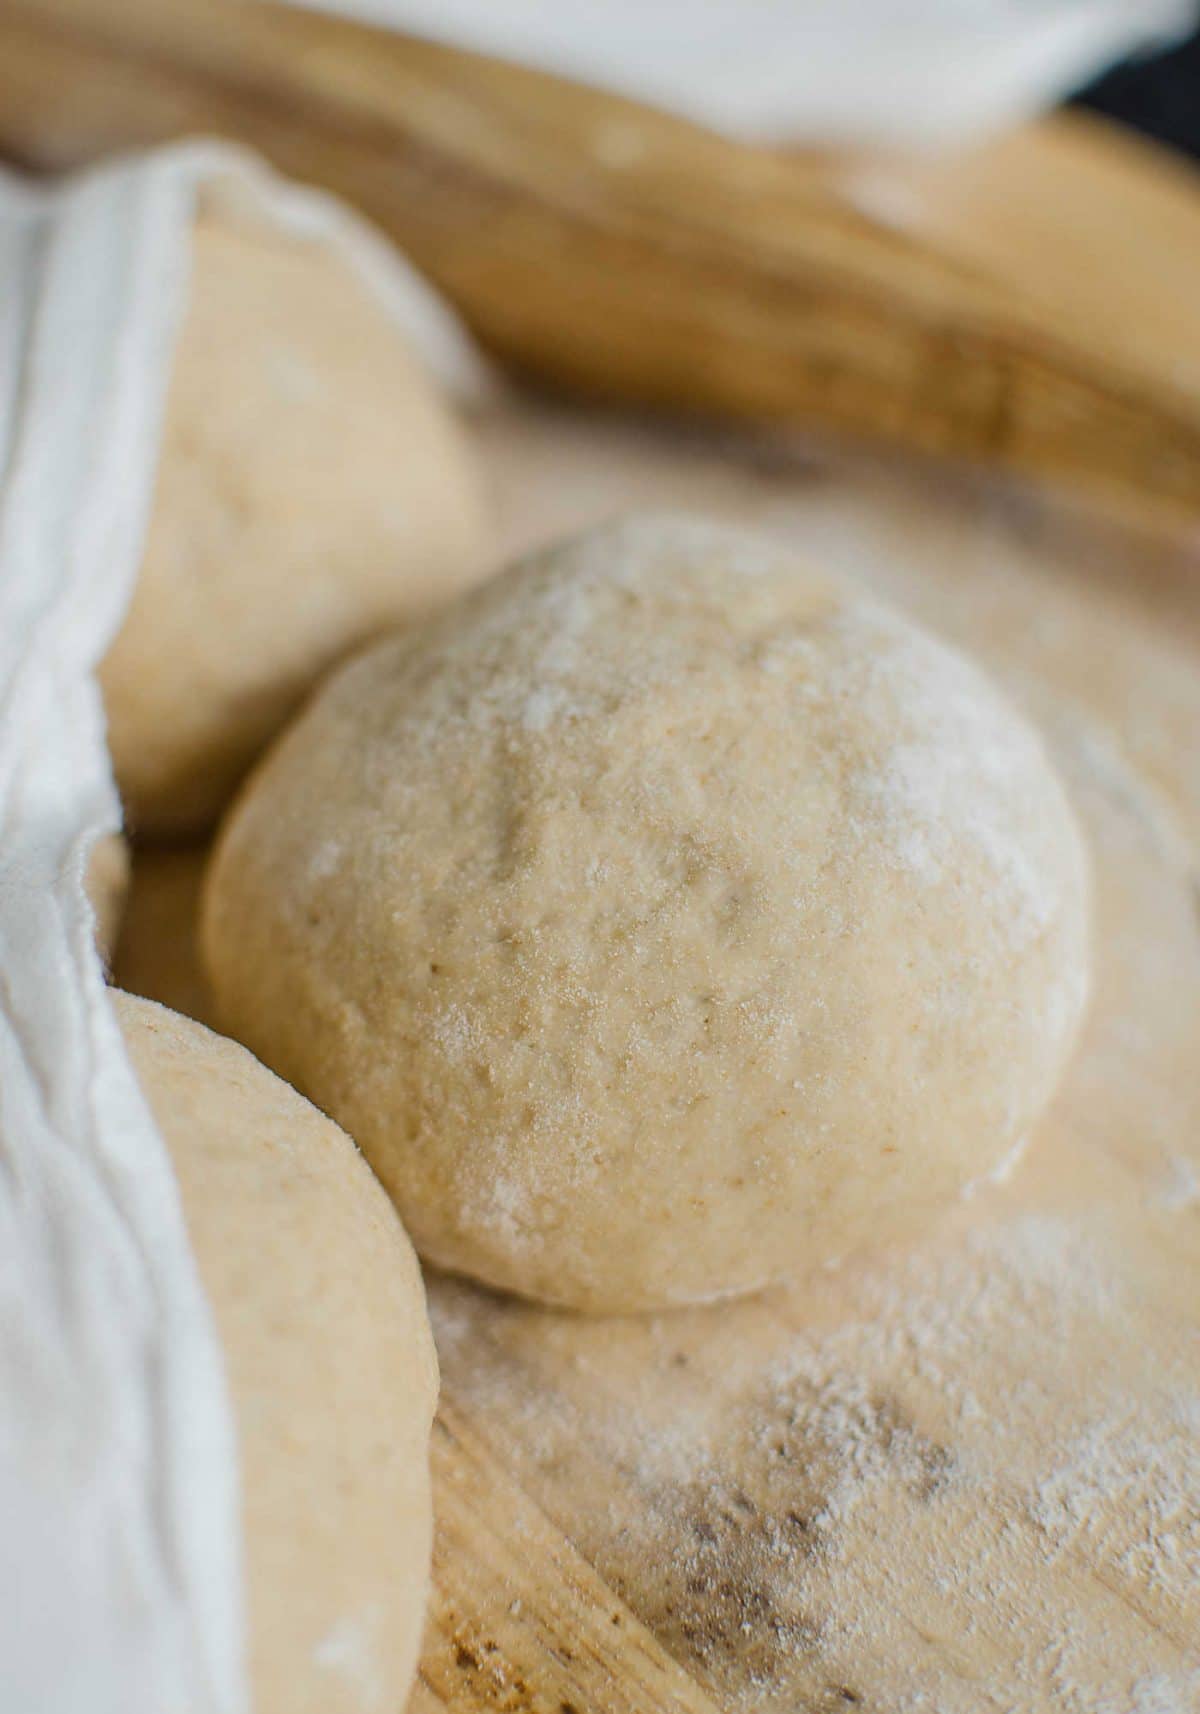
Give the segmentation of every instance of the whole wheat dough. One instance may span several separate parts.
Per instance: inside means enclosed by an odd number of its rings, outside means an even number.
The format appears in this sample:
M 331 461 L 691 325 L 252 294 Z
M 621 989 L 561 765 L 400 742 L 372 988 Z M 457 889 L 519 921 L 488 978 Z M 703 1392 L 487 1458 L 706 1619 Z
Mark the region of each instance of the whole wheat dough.
M 431 1535 L 429 1437 L 437 1385 L 436 1363 L 416 1258 L 386 1198 L 345 1134 L 235 1044 L 151 1002 L 113 994 L 128 1051 L 174 1161 L 190 1236 L 223 1343 L 240 1441 L 253 1701 L 256 1714 L 370 1714 L 401 1709 L 414 1672 L 427 1593 Z
M 247 767 L 327 666 L 368 637 L 429 610 L 482 573 L 486 560 L 478 480 L 467 445 L 447 405 L 392 320 L 341 256 L 322 245 L 236 224 L 207 212 L 195 225 L 190 305 L 175 353 L 152 517 L 134 600 L 101 671 L 116 775 L 131 823 L 142 832 L 177 835 L 210 824 Z
M 601 530 L 520 566 L 426 627 L 372 648 L 333 677 L 261 765 L 226 822 L 206 887 L 201 942 L 227 1026 L 352 1131 L 395 1199 L 419 1249 L 436 1263 L 551 1302 L 602 1310 L 676 1304 L 738 1291 L 920 1232 L 1021 1142 L 1054 1090 L 1077 1028 L 1087 989 L 1087 868 L 1077 826 L 1037 736 L 968 662 L 887 609 L 750 536 L 682 519 L 652 518 Z

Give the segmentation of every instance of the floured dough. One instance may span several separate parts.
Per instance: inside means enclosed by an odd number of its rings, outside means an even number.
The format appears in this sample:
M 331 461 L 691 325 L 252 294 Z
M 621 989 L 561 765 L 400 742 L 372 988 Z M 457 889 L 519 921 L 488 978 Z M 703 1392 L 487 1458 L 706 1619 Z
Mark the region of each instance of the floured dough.
M 373 634 L 427 611 L 482 573 L 486 560 L 478 480 L 462 431 L 392 319 L 339 256 L 325 246 L 235 224 L 209 212 L 196 223 L 190 305 L 175 354 L 152 518 L 133 604 L 100 672 L 117 778 L 131 823 L 141 832 L 178 834 L 210 824 L 247 767 L 327 665 Z
M 520 566 L 428 626 L 371 649 L 332 678 L 262 764 L 229 817 L 206 885 L 202 945 L 226 1026 L 348 1127 L 390 1190 L 419 1249 L 437 1263 L 552 1302 L 603 1310 L 680 1303 L 740 1290 L 924 1231 L 966 1188 L 1007 1160 L 1052 1095 L 1076 1032 L 1087 992 L 1087 865 L 1075 821 L 1037 736 L 968 662 L 882 605 L 807 568 L 788 550 L 689 519 L 653 518 L 604 529 Z
M 174 1161 L 190 1235 L 223 1342 L 240 1440 L 253 1699 L 256 1714 L 370 1714 L 401 1709 L 415 1669 L 428 1583 L 431 1530 L 429 1437 L 437 1384 L 435 1359 L 417 1261 L 390 1205 L 347 1137 L 240 1047 L 153 1003 L 114 993 L 128 1051 Z

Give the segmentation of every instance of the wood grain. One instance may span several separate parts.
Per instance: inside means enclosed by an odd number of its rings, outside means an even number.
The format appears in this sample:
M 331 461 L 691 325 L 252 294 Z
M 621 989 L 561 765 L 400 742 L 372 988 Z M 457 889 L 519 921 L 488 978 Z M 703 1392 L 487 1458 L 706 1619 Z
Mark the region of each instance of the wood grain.
M 845 161 L 832 168 L 841 194 L 915 235 L 951 250 L 957 258 L 1027 296 L 1058 322 L 1079 321 L 1095 345 L 1116 359 L 1192 390 L 1200 384 L 1200 348 L 1197 329 L 1197 276 L 1200 269 L 1200 183 L 1190 162 L 1077 110 L 1067 110 L 1034 126 L 1024 127 L 962 152 L 916 159 Z
M 1184 175 L 1094 129 L 1056 219 L 1042 223 L 1036 252 L 1021 240 L 976 245 L 970 222 L 909 221 L 878 165 L 868 176 L 732 144 L 630 103 L 511 66 L 300 12 L 223 0 L 0 0 L 0 148 L 43 169 L 71 166 L 105 152 L 200 131 L 249 141 L 287 171 L 338 190 L 370 213 L 453 298 L 488 348 L 540 378 L 598 396 L 832 431 L 985 462 L 1074 487 L 1117 507 L 1193 522 L 1200 513 L 1200 397 L 1195 340 L 1175 364 L 1147 361 L 1134 302 L 1120 339 L 1078 281 L 1099 266 L 1089 234 L 1102 221 L 1110 161 L 1130 185 L 1111 244 L 1193 297 L 1200 288 L 1200 198 Z M 1068 289 L 1047 296 L 1035 285 L 1051 248 Z
M 604 1582 L 492 1453 L 485 1437 L 447 1398 L 442 1401 L 434 1431 L 432 1462 L 439 1506 L 434 1573 L 441 1596 L 428 1626 L 419 1686 L 411 1708 L 509 1708 L 563 1710 L 605 1709 L 606 1714 L 717 1714 L 711 1701 Z

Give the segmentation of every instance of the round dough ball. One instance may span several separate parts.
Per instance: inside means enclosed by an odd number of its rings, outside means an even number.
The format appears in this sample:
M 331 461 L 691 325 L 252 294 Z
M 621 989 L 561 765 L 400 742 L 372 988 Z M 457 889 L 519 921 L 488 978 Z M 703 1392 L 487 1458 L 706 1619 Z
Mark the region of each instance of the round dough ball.
M 437 1387 L 437 1368 L 417 1260 L 388 1201 L 346 1135 L 235 1044 L 151 1002 L 113 994 L 131 1060 L 173 1158 L 193 1247 L 223 1343 L 240 1443 L 253 1703 L 257 1714 L 366 1714 L 401 1708 L 415 1671 L 427 1593 L 431 1540 L 429 1437 Z
M 813 573 L 783 549 L 707 525 L 667 517 L 607 528 L 519 567 L 422 630 L 373 648 L 335 676 L 266 759 L 230 816 L 206 885 L 202 945 L 227 1025 L 351 1130 L 395 1199 L 419 1249 L 436 1263 L 551 1302 L 600 1310 L 681 1304 L 739 1291 L 917 1233 L 1006 1157 L 1049 1100 L 1077 1029 L 1087 988 L 1087 870 L 1077 826 L 1037 737 L 970 664 L 875 601 Z
M 154 503 L 140 575 L 129 611 L 100 671 L 115 771 L 130 822 L 139 832 L 177 835 L 210 825 L 252 761 L 328 666 L 367 638 L 427 611 L 484 572 L 486 553 L 479 488 L 469 450 L 449 407 L 388 314 L 340 256 L 325 246 L 208 215 L 195 226 L 191 300 L 174 356 Z

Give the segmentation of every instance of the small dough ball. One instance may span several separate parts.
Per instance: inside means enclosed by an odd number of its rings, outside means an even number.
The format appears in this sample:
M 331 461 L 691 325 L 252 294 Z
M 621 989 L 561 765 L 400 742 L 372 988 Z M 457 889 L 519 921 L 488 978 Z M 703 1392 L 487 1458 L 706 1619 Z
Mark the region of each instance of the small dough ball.
M 613 526 L 525 563 L 421 631 L 376 646 L 336 675 L 266 759 L 229 818 L 205 890 L 201 944 L 227 1025 L 351 1130 L 394 1197 L 419 1249 L 435 1263 L 550 1302 L 602 1310 L 681 1304 L 739 1291 L 918 1233 L 1007 1156 L 1050 1099 L 1077 1028 L 1087 988 L 1087 870 L 1077 826 L 1037 736 L 969 663 L 883 606 L 806 568 L 791 552 L 734 532 L 670 517 Z
M 179 835 L 211 824 L 249 765 L 330 663 L 378 632 L 425 613 L 484 572 L 486 553 L 479 485 L 468 447 L 450 409 L 390 316 L 340 257 L 327 247 L 202 213 L 195 228 L 191 300 L 174 357 L 154 504 L 139 580 L 126 619 L 100 671 L 116 777 L 135 832 Z
M 436 1363 L 417 1260 L 386 1198 L 345 1133 L 235 1044 L 149 1001 L 113 994 L 130 1058 L 173 1158 L 193 1247 L 222 1339 L 240 1442 L 252 1689 L 255 1714 L 366 1714 L 401 1708 L 414 1674 L 427 1595 L 431 1540 L 429 1437 L 437 1387 Z
M 84 879 L 84 889 L 94 914 L 97 951 L 105 965 L 110 965 L 119 936 L 129 892 L 131 863 L 128 844 L 120 833 L 113 832 L 99 838 L 92 847 Z

